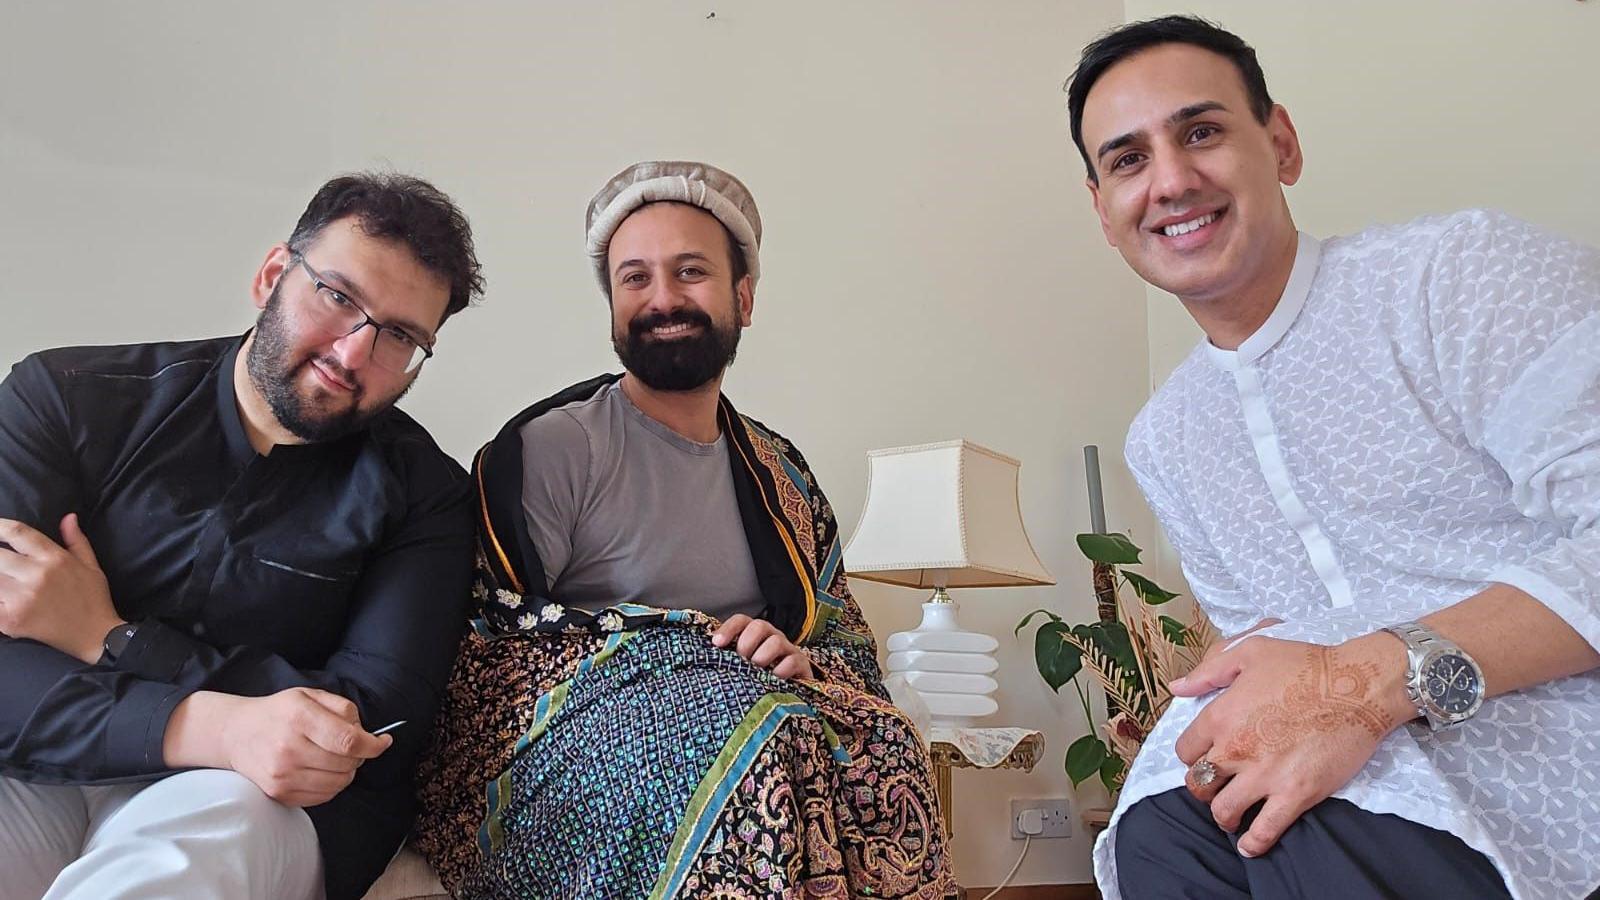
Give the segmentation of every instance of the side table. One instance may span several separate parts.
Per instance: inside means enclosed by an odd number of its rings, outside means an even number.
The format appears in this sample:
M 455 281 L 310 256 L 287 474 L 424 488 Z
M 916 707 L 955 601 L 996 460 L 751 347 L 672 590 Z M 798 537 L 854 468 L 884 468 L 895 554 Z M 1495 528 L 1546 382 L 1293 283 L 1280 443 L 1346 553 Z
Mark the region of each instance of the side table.
M 954 837 L 952 768 L 995 768 L 1031 771 L 1041 756 L 1044 742 L 1042 733 L 1027 728 L 955 728 L 936 726 L 929 729 L 928 736 L 930 753 L 947 840 Z

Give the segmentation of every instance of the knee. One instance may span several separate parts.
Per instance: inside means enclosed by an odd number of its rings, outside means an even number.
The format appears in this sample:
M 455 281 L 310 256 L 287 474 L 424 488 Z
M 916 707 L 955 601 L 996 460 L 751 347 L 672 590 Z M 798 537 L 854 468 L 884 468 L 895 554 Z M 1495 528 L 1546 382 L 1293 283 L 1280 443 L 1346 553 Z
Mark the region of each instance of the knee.
M 1172 827 L 1170 817 L 1158 810 L 1154 797 L 1146 797 L 1136 803 L 1121 816 L 1114 837 L 1114 852 L 1118 862 L 1119 871 L 1124 870 L 1126 864 L 1135 863 L 1149 858 L 1152 853 L 1159 853 L 1162 849 L 1171 847 Z
M 1209 809 L 1191 796 L 1186 789 L 1179 789 L 1149 796 L 1138 801 L 1121 816 L 1114 837 L 1114 849 L 1120 871 L 1124 860 L 1134 863 L 1171 858 L 1177 850 L 1201 843 L 1213 843 L 1224 837 L 1209 817 Z
M 226 829 L 270 839 L 273 844 L 307 852 L 315 851 L 317 845 L 315 831 L 308 816 L 300 809 L 284 805 L 270 798 L 248 779 L 234 771 L 207 769 L 180 773 L 163 780 L 158 786 L 191 799 L 198 813 Z
M 230 770 L 204 769 L 178 773 L 160 783 L 164 786 L 191 796 L 206 798 L 207 805 L 231 810 L 244 817 L 269 821 L 277 815 L 279 810 L 289 809 L 270 798 L 246 777 Z
M 1155 797 L 1147 797 L 1137 802 L 1122 815 L 1112 836 L 1118 885 L 1125 898 L 1162 897 L 1164 856 L 1172 851 L 1170 818 L 1157 808 Z
M 1243 896 L 1249 895 L 1241 859 L 1233 849 L 1227 835 L 1210 820 L 1208 806 L 1194 799 L 1184 787 L 1140 799 L 1121 816 L 1112 838 L 1118 883 L 1125 898 Z

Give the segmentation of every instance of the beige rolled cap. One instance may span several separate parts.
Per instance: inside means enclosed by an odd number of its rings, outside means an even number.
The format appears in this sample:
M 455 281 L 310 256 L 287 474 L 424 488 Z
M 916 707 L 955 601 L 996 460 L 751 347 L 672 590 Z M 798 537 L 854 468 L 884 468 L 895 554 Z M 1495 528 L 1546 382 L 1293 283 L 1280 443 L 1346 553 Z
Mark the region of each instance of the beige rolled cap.
M 760 216 L 749 190 L 734 176 L 712 165 L 689 161 L 648 161 L 634 164 L 611 178 L 589 203 L 586 218 L 587 250 L 602 288 L 609 287 L 608 252 L 611 239 L 624 220 L 641 206 L 654 202 L 667 201 L 685 203 L 706 210 L 730 231 L 744 256 L 752 284 L 759 279 Z

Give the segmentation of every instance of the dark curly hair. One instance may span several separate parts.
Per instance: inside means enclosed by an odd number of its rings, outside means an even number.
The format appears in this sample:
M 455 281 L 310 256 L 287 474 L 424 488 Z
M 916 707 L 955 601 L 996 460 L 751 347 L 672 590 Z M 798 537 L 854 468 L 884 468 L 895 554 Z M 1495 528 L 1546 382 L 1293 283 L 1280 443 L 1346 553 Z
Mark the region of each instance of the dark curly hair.
M 1071 134 L 1088 170 L 1088 177 L 1098 184 L 1098 174 L 1083 142 L 1082 121 L 1086 99 L 1093 85 L 1115 64 L 1153 46 L 1176 43 L 1193 45 L 1227 58 L 1238 70 L 1250 102 L 1251 110 L 1258 122 L 1265 124 L 1271 115 L 1273 103 L 1254 49 L 1236 35 L 1198 17 L 1183 15 L 1171 15 L 1133 23 L 1114 29 L 1087 45 L 1082 52 L 1079 63 L 1067 83 L 1068 103 Z
M 451 288 L 444 319 L 462 310 L 483 293 L 484 281 L 476 255 L 470 226 L 464 214 L 447 195 L 422 178 L 396 173 L 361 172 L 338 176 L 325 183 L 310 200 L 288 240 L 289 249 L 298 255 L 332 222 L 354 215 L 362 231 L 371 237 L 403 242 L 426 269 L 443 277 Z

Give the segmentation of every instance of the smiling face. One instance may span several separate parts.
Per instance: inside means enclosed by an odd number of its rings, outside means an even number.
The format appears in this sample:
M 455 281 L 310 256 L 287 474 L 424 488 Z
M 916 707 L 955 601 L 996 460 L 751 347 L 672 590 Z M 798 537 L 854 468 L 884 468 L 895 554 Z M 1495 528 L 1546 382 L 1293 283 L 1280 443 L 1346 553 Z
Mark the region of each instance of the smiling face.
M 410 386 L 417 374 L 392 371 L 372 363 L 375 330 L 366 326 L 346 335 L 335 335 L 319 325 L 311 307 L 320 300 L 310 273 L 283 244 L 270 251 L 253 284 L 254 301 L 262 310 L 247 350 L 246 372 L 278 425 L 302 441 L 326 441 L 351 433 L 391 407 Z M 451 293 L 447 281 L 425 268 L 403 244 L 367 236 L 353 217 L 332 222 L 304 249 L 305 257 L 333 289 L 358 300 L 373 319 L 400 327 L 429 344 L 442 319 Z
M 749 275 L 733 280 L 732 244 L 719 220 L 703 210 L 682 203 L 658 202 L 641 207 L 620 224 L 611 239 L 608 252 L 613 322 L 613 346 L 626 369 L 648 387 L 665 391 L 691 391 L 718 379 L 735 356 L 741 328 L 750 325 L 753 296 Z
M 1240 72 L 1229 59 L 1191 44 L 1171 43 L 1146 49 L 1113 65 L 1096 81 L 1084 101 L 1082 137 L 1097 177 L 1087 181 L 1106 238 L 1143 279 L 1189 303 L 1222 302 L 1261 291 L 1292 265 L 1296 234 L 1281 187 L 1297 181 L 1303 164 L 1294 128 L 1282 106 L 1274 106 L 1265 124 L 1255 118 Z

